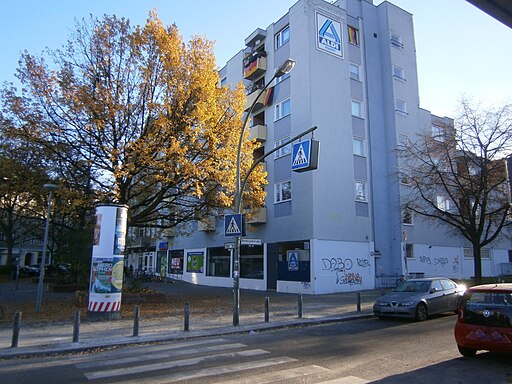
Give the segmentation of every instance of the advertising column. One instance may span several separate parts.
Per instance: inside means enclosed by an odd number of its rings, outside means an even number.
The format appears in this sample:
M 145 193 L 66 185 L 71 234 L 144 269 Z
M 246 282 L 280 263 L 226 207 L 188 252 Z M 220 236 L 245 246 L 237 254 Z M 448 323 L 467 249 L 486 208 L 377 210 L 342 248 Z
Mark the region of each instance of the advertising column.
M 93 247 L 91 267 L 89 294 L 88 317 L 109 320 L 121 318 L 121 300 L 123 280 L 125 240 L 126 236 L 128 207 L 123 205 L 102 205 L 96 207 L 96 223 L 94 229 Z

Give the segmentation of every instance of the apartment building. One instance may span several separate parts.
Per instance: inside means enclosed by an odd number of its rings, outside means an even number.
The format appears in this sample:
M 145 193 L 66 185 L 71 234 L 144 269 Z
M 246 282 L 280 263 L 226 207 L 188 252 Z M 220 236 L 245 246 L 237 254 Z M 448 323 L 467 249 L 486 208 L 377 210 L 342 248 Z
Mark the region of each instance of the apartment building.
M 265 206 L 248 223 L 241 250 L 240 288 L 312 294 L 359 290 L 392 285 L 401 274 L 436 275 L 458 278 L 473 276 L 473 261 L 467 243 L 402 212 L 400 206 L 401 191 L 404 187 L 397 176 L 399 167 L 395 149 L 400 142 L 419 133 L 454 124 L 451 119 L 434 115 L 419 106 L 418 80 L 412 15 L 389 2 L 374 5 L 371 0 L 342 0 L 331 2 L 320 0 L 298 0 L 288 12 L 265 29 L 257 28 L 245 40 L 245 46 L 220 71 L 221 85 L 234 85 L 243 80 L 248 92 L 247 108 L 282 63 L 289 57 L 296 61 L 295 69 L 289 74 L 276 79 L 256 103 L 251 116 L 251 138 L 261 141 L 260 156 L 312 126 L 318 126 L 313 138 L 321 143 L 318 169 L 303 173 L 291 172 L 292 154 L 288 146 L 265 159 L 268 181 Z M 216 286 L 232 286 L 232 239 L 225 236 L 223 215 L 196 223 L 191 236 L 171 236 L 158 242 L 154 254 L 139 257 L 139 266 L 151 261 L 157 269 L 194 283 Z M 500 264 L 509 262 L 509 251 L 504 245 L 486 251 L 483 266 L 484 275 L 497 275 Z

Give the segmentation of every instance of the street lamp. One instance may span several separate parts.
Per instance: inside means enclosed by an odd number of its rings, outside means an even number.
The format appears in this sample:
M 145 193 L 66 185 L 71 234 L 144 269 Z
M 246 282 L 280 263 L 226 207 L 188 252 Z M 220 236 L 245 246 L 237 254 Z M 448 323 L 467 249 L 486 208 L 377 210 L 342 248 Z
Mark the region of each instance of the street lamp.
M 44 239 L 43 246 L 42 258 L 40 266 L 38 286 L 37 292 L 36 303 L 36 312 L 39 313 L 41 309 L 42 297 L 43 291 L 43 287 L 44 273 L 46 261 L 46 253 L 48 242 L 49 225 L 51 212 L 52 197 L 52 193 L 58 186 L 54 184 L 44 184 L 45 190 L 49 191 L 48 200 L 48 206 L 46 219 Z
M 263 93 L 273 81 L 274 79 L 290 72 L 295 67 L 295 61 L 291 59 L 287 59 L 276 71 L 273 76 L 258 93 L 246 114 L 243 123 L 240 134 L 237 152 L 236 173 L 235 211 L 234 214 L 241 214 L 241 207 L 243 190 L 241 186 L 240 167 L 241 169 L 241 152 L 245 130 L 251 114 L 258 100 Z M 240 247 L 241 239 L 240 235 L 235 237 L 234 252 L 233 281 L 233 326 L 239 326 L 239 309 L 240 287 Z M 250 172 L 255 168 L 251 168 Z M 246 175 L 246 180 L 249 175 Z

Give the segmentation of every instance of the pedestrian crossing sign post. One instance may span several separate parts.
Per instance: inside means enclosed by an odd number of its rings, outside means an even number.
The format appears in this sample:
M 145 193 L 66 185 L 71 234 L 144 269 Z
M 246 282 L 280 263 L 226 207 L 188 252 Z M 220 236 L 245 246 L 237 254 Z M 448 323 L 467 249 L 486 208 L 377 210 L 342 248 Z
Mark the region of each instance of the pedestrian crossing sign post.
M 310 140 L 301 141 L 293 145 L 292 156 L 292 171 L 299 172 L 303 172 L 311 170 L 317 169 L 318 165 L 318 161 L 319 141 L 314 140 L 310 139 Z
M 224 216 L 224 220 L 225 236 L 227 237 L 231 236 L 238 237 L 245 236 L 245 230 L 243 214 L 228 214 Z

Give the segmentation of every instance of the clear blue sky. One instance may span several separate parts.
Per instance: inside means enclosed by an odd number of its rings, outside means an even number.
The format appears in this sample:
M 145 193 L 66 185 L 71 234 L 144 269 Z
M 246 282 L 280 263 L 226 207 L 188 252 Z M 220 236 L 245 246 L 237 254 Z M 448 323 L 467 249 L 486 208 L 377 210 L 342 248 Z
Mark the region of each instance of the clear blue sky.
M 66 41 L 75 24 L 75 18 L 79 20 L 91 14 L 100 17 L 104 14 L 112 14 L 129 18 L 133 24 L 144 24 L 150 10 L 155 9 L 165 24 L 176 23 L 185 39 L 198 34 L 215 41 L 216 60 L 220 67 L 243 47 L 245 38 L 258 27 L 265 28 L 285 14 L 296 0 L 259 0 L 252 2 L 237 0 L 197 0 L 193 1 L 175 0 L 1 0 L 0 5 L 0 34 L 2 38 L 2 58 L 0 62 L 0 81 L 15 81 L 14 75 L 21 52 L 25 50 L 33 54 L 39 54 L 46 48 L 59 49 Z M 460 97 L 465 94 L 485 103 L 512 102 L 512 29 L 508 28 L 463 0 L 394 0 L 390 1 L 413 14 L 419 75 L 420 105 L 435 114 L 453 116 Z M 383 0 L 374 0 L 374 4 L 380 4 Z

